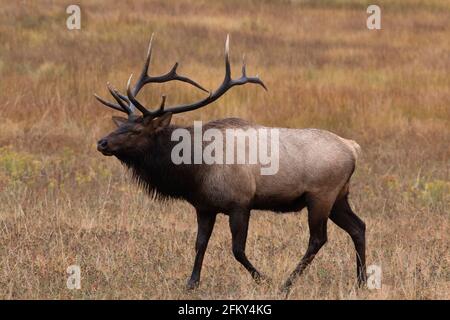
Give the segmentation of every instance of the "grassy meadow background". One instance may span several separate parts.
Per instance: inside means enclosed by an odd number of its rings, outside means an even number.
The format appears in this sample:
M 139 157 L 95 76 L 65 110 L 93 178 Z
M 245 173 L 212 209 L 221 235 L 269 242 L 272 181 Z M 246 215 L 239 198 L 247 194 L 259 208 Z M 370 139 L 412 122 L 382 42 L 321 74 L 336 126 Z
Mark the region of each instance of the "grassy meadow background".
M 179 70 L 211 89 L 220 85 L 224 73 L 223 50 L 226 34 L 230 32 L 233 75 L 239 76 L 241 55 L 246 52 L 249 75 L 258 73 L 270 89 L 267 93 L 252 85 L 231 89 L 222 99 L 204 109 L 174 117 L 174 123 L 185 124 L 233 116 L 270 126 L 323 128 L 357 141 L 364 151 L 351 186 L 351 199 L 354 209 L 367 225 L 367 261 L 383 267 L 382 290 L 355 289 L 355 253 L 349 236 L 329 221 L 329 240 L 303 276 L 295 284 L 289 299 L 450 299 L 450 281 L 450 5 L 449 1 L 376 1 L 382 11 L 382 30 L 372 32 L 366 28 L 367 7 L 372 1 L 355 0 L 297 1 L 172 1 L 81 1 L 82 30 L 66 30 L 66 8 L 71 1 L 0 1 L 0 298 L 7 299 L 116 299 L 216 298 L 233 299 L 283 299 L 278 289 L 306 251 L 308 230 L 305 213 L 276 216 L 269 212 L 253 212 L 247 245 L 248 258 L 272 280 L 258 287 L 243 268 L 233 259 L 227 218 L 220 214 L 206 254 L 200 288 L 190 293 L 184 289 L 193 264 L 196 220 L 193 208 L 182 202 L 159 203 L 150 199 L 131 183 L 126 171 L 115 158 L 106 158 L 96 151 L 96 141 L 114 128 L 110 117 L 118 113 L 102 106 L 93 97 L 93 92 L 109 99 L 105 84 L 108 80 L 122 91 L 130 74 L 140 72 L 151 32 L 156 32 L 151 73 L 165 73 L 176 60 L 181 63 Z M 146 86 L 141 101 L 158 106 L 160 94 L 167 93 L 169 105 L 201 99 L 203 93 L 182 83 Z M 73 264 L 81 265 L 81 290 L 66 289 L 66 268 Z

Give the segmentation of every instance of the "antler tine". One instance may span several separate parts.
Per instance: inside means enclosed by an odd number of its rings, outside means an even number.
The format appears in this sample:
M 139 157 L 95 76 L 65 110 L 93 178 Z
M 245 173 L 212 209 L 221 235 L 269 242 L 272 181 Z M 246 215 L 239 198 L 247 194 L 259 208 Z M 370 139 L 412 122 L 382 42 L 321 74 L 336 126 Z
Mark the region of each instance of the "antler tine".
M 268 91 L 267 87 L 265 85 L 262 81 L 257 75 L 254 77 L 247 77 L 245 74 L 245 66 L 243 66 L 242 71 L 243 72 L 242 76 L 238 79 L 232 80 L 232 86 L 237 85 L 242 85 L 248 83 L 252 83 L 261 85 L 266 91 Z
M 142 112 L 145 117 L 150 114 L 152 113 L 148 110 L 141 104 L 135 98 L 130 87 L 130 85 L 133 74 L 131 74 L 128 80 L 127 85 L 127 96 L 131 103 Z
M 148 75 L 148 71 L 151 59 L 152 53 L 152 47 L 154 35 L 154 33 L 152 33 L 149 43 L 146 59 L 142 70 L 137 82 L 133 88 L 132 90 L 133 96 L 137 95 L 137 94 L 140 90 L 147 82 L 150 77 Z
M 106 106 L 111 108 L 122 112 L 126 112 L 125 110 L 118 105 L 112 103 L 105 100 L 96 94 L 94 94 L 94 97 L 100 102 Z
M 123 93 L 121 93 L 116 89 L 115 91 L 117 94 L 122 100 L 123 101 L 127 103 L 129 103 L 129 100 L 127 96 L 122 94 Z
M 161 111 L 163 111 L 165 106 L 166 99 L 166 95 L 162 95 L 161 100 L 161 101 L 159 109 Z
M 132 114 L 132 110 L 130 109 L 128 105 L 126 105 L 124 101 L 121 99 L 126 98 L 121 94 L 113 87 L 112 87 L 110 83 L 108 81 L 107 86 L 108 90 L 118 103 L 128 115 Z
M 246 77 L 246 65 L 245 58 L 245 54 L 244 52 L 242 59 L 242 76 L 245 77 Z
M 231 79 L 231 68 L 229 58 L 229 34 L 227 34 L 227 36 L 225 44 L 225 77 L 223 82 L 229 82 Z
M 252 83 L 261 85 L 267 92 L 268 90 L 264 83 L 259 79 L 258 75 L 257 75 L 254 77 L 247 77 L 246 72 L 246 67 L 245 54 L 243 54 L 242 63 L 242 74 L 241 78 L 233 80 L 231 80 L 231 86 L 236 85 L 241 85 L 247 83 Z
M 192 85 L 205 92 L 209 92 L 209 91 L 193 80 L 187 77 L 179 75 L 176 72 L 179 65 L 177 61 L 170 71 L 165 75 L 158 77 L 153 77 L 153 81 L 156 78 L 161 78 L 152 82 L 164 82 L 172 80 L 175 80 L 188 83 Z

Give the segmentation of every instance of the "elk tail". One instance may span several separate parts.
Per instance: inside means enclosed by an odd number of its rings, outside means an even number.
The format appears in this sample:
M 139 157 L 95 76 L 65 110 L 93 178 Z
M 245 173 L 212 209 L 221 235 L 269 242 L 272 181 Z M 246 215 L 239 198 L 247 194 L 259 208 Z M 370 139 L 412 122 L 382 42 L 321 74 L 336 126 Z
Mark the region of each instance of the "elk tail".
M 352 152 L 356 163 L 359 157 L 362 153 L 360 145 L 356 142 L 357 141 L 347 139 L 343 139 L 346 145 L 348 145 Z

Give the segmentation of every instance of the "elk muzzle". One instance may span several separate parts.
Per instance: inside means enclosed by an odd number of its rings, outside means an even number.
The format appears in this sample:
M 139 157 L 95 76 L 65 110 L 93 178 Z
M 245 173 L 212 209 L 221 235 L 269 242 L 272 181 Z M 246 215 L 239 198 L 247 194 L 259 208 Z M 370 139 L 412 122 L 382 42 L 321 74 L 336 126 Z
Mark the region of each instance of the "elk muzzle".
M 112 154 L 108 148 L 108 143 L 107 139 L 103 139 L 105 138 L 101 139 L 97 142 L 97 150 L 101 152 L 103 155 L 107 156 L 111 156 Z

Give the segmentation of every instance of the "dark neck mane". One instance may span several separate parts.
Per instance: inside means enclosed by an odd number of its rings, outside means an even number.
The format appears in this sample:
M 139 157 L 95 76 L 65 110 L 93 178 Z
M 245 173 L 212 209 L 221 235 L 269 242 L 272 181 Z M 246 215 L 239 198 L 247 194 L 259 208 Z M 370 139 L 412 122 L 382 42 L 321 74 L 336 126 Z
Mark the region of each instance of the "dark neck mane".
M 179 127 L 175 126 L 169 126 L 158 133 L 153 139 L 152 146 L 138 154 L 118 156 L 119 160 L 129 168 L 135 181 L 149 193 L 160 198 L 181 198 L 193 203 L 193 201 L 202 201 L 201 197 L 197 191 L 200 189 L 204 176 L 208 174 L 210 166 L 189 164 L 184 164 L 176 165 L 172 162 L 171 155 L 171 151 L 178 141 L 171 141 L 172 132 Z M 236 118 L 228 118 L 209 122 L 203 125 L 203 131 L 212 128 L 222 130 L 229 128 L 244 128 L 250 125 L 247 121 Z M 192 133 L 193 127 L 185 127 Z
M 171 157 L 171 152 L 172 148 L 177 142 L 171 141 L 171 134 L 177 127 L 173 126 L 169 126 L 158 133 L 154 138 L 154 142 L 148 150 L 144 150 L 139 154 L 123 156 L 118 156 L 119 160 L 129 168 L 135 181 L 140 186 L 150 194 L 154 195 L 159 198 L 182 198 L 188 200 L 195 191 L 195 174 L 193 174 L 194 166 L 185 164 L 177 165 L 173 164 Z

